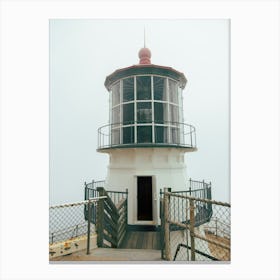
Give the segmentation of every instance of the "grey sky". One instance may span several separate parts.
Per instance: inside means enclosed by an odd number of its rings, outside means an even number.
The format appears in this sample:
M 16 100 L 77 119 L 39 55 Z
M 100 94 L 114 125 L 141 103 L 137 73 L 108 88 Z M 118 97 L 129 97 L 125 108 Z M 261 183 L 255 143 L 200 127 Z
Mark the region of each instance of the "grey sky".
M 185 122 L 194 125 L 197 131 L 197 152 L 186 154 L 187 172 L 192 179 L 211 181 L 213 186 L 213 199 L 229 202 L 229 35 L 229 20 L 209 20 L 50 20 L 50 204 L 77 201 L 83 199 L 83 181 L 105 180 L 107 170 L 108 156 L 96 152 L 98 127 L 108 123 L 109 114 L 108 93 L 104 86 L 105 77 L 120 68 L 138 64 L 138 51 L 143 45 L 143 29 L 146 28 L 146 45 L 152 52 L 151 63 L 172 67 L 184 73 L 188 80 L 184 95 L 184 112 Z

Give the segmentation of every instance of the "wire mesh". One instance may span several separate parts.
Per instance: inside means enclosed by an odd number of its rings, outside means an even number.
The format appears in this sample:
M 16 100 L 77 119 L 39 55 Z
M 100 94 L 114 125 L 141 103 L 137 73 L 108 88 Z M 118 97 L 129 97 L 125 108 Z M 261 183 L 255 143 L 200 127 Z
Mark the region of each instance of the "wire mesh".
M 186 227 L 188 223 L 189 219 L 189 205 L 188 200 L 179 196 L 171 195 L 169 197 L 169 208 L 168 217 L 170 233 L 169 239 L 170 243 L 170 247 L 171 259 L 175 259 L 178 261 L 186 260 L 190 260 L 190 252 L 188 248 L 190 244 L 190 239 L 187 234 Z
M 87 219 L 86 210 L 89 204 L 88 200 L 83 202 L 53 206 L 49 207 L 49 244 L 51 244 L 75 238 L 81 236 L 86 235 L 88 231 L 88 223 Z M 92 211 L 96 208 L 97 201 L 90 201 L 92 213 L 94 215 L 96 211 Z M 95 228 L 94 224 L 90 223 L 90 232 L 94 234 Z
M 164 194 L 168 196 L 169 205 L 166 219 L 169 225 L 169 244 L 164 245 L 170 246 L 171 258 L 172 260 L 181 261 L 230 261 L 230 204 L 202 198 L 198 197 L 193 197 L 170 192 Z M 206 197 L 210 196 L 206 193 Z M 193 251 L 193 258 L 191 255 Z
M 203 246 L 208 248 L 209 254 L 218 260 L 223 261 L 230 261 L 230 241 L 231 237 L 230 214 L 230 206 L 226 204 L 220 204 L 212 203 L 212 210 L 213 212 L 209 222 L 204 224 L 201 230 L 201 235 L 208 240 L 207 242 L 198 237 L 196 239 L 197 246 L 202 246 L 202 244 L 206 244 Z

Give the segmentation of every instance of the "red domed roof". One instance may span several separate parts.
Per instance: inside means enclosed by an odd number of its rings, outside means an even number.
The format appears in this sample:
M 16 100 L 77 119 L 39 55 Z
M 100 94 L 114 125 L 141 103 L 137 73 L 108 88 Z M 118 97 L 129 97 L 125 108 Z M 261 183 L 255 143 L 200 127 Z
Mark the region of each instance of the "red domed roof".
M 148 48 L 144 47 L 145 48 L 141 48 L 138 54 L 138 55 L 140 59 L 139 64 L 151 64 L 150 57 L 151 59 L 151 52 Z

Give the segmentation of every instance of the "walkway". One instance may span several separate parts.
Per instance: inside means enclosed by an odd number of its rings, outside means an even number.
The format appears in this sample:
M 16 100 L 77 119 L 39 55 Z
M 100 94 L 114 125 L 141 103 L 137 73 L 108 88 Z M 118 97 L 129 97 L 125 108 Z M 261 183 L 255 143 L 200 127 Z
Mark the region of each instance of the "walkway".
M 146 249 L 159 250 L 161 249 L 160 242 L 160 232 L 154 231 L 128 231 L 121 245 L 121 248 L 130 249 Z
M 143 261 L 164 261 L 161 259 L 160 240 L 160 232 L 152 231 L 128 231 L 126 235 L 122 244 L 121 248 L 116 249 L 108 248 L 98 248 L 91 250 L 89 255 L 86 254 L 86 250 L 81 251 L 68 255 L 55 258 L 50 262 L 55 262 L 59 261 L 63 262 L 82 261 Z
M 122 249 L 100 248 L 96 248 L 91 251 L 89 255 L 86 254 L 86 250 L 74 253 L 70 255 L 58 257 L 52 260 L 51 263 L 56 263 L 57 261 L 64 262 L 90 261 L 118 261 L 122 262 L 139 261 L 149 261 L 147 262 L 156 261 L 163 261 L 161 258 L 161 250 L 153 250 L 149 249 L 145 250 L 141 249 Z

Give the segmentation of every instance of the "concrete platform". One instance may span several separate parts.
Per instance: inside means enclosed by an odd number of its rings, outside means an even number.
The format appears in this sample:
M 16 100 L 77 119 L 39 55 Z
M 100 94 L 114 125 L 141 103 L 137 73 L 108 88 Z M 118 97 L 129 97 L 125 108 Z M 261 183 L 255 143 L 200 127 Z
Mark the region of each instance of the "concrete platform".
M 116 261 L 122 262 L 135 261 L 146 261 L 150 262 L 157 261 L 155 262 L 162 261 L 161 256 L 161 250 L 145 249 L 120 249 L 102 248 L 98 248 L 92 250 L 88 256 L 85 250 L 71 254 L 66 256 L 62 256 L 52 259 L 49 263 L 65 262 L 90 261 L 111 261 L 109 262 Z

